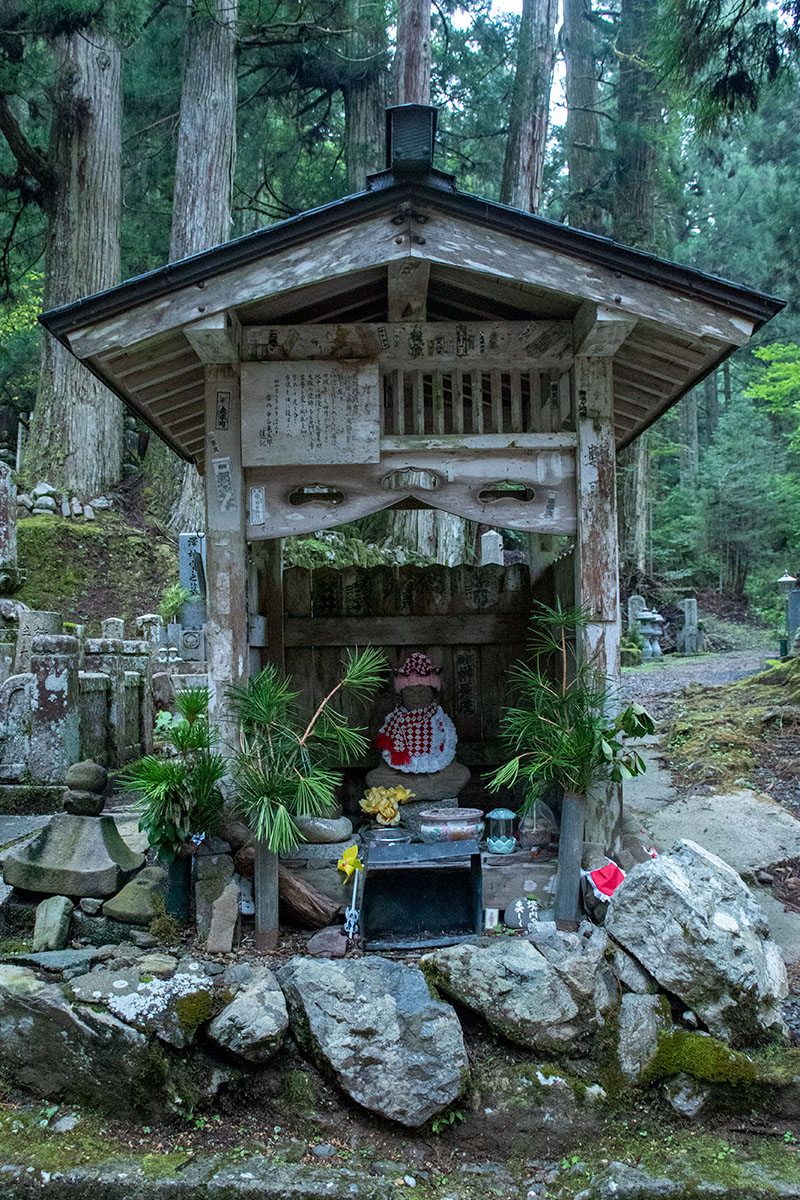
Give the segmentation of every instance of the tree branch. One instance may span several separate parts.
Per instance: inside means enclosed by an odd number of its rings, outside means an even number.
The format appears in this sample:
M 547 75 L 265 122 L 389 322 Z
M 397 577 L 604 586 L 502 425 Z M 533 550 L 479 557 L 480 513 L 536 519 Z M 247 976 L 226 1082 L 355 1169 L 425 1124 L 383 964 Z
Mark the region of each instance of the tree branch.
M 6 95 L 0 95 L 0 129 L 22 172 L 30 177 L 38 184 L 44 197 L 51 192 L 55 184 L 54 174 L 44 153 L 26 138 L 11 110 Z

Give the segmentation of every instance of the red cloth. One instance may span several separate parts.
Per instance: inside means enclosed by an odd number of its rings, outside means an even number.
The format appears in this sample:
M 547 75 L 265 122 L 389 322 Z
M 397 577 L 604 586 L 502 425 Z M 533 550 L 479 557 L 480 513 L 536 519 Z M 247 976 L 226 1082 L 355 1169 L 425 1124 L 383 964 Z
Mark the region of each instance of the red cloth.
M 394 687 L 397 692 L 408 686 L 428 686 L 439 689 L 441 685 L 441 667 L 435 667 L 427 656 L 420 652 L 415 652 L 408 656 L 402 666 L 394 672 L 395 678 Z
M 609 862 L 606 866 L 588 873 L 589 877 L 596 892 L 607 898 L 611 897 L 626 876 L 614 862 Z

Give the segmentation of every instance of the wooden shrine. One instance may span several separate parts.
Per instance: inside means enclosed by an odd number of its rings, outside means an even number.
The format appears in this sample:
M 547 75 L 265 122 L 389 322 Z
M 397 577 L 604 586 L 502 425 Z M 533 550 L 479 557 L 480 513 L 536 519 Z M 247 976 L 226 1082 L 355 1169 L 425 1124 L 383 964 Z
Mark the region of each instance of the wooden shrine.
M 45 326 L 164 440 L 206 476 L 210 678 L 216 700 L 265 656 L 283 664 L 295 629 L 284 615 L 279 538 L 331 527 L 393 505 L 432 506 L 501 528 L 568 535 L 576 541 L 575 596 L 592 614 L 583 645 L 613 677 L 620 662 L 614 455 L 737 349 L 783 306 L 773 298 L 557 223 L 459 192 L 452 177 L 434 169 L 432 111 L 417 105 L 390 110 L 390 160 L 387 170 L 370 178 L 366 191 L 251 234 L 43 315 Z M 612 847 L 619 824 L 619 803 L 604 795 L 590 809 L 588 836 Z M 367 622 L 362 641 L 374 641 Z

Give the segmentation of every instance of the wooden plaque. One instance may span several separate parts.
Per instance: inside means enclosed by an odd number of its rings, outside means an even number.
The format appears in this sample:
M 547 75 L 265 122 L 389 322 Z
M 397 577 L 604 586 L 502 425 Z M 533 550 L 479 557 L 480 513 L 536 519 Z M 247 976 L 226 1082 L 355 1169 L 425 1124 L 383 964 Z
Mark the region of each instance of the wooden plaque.
M 241 369 L 242 427 L 242 462 L 245 467 L 302 464 L 333 464 L 378 462 L 380 457 L 380 388 L 377 362 L 351 361 L 284 361 L 264 363 L 243 363 Z

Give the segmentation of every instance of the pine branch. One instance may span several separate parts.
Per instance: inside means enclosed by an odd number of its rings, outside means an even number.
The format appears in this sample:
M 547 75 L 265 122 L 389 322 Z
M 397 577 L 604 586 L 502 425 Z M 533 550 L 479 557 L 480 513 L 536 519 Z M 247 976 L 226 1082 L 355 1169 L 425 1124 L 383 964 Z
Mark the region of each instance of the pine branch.
M 45 154 L 26 137 L 11 110 L 6 95 L 0 94 L 0 129 L 22 172 L 34 180 L 39 186 L 44 201 L 54 191 L 56 182 L 55 175 Z

